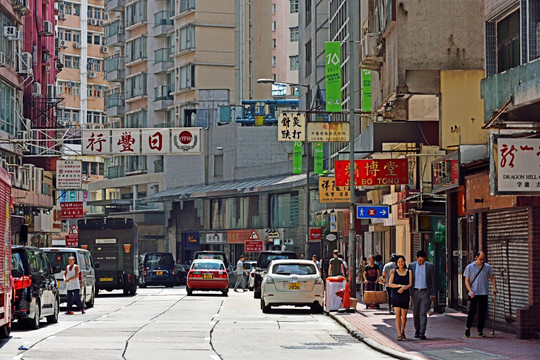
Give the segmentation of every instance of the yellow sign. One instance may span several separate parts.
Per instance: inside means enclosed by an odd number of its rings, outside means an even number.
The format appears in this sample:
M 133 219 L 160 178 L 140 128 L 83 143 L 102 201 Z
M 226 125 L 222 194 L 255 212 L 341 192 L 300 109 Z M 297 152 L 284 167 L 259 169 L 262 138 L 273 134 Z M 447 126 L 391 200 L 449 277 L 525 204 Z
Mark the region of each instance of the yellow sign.
M 345 122 L 307 122 L 307 137 L 309 142 L 349 142 L 349 123 Z
M 350 190 L 348 186 L 335 186 L 335 178 L 331 177 L 319 177 L 319 202 L 321 203 L 350 202 Z

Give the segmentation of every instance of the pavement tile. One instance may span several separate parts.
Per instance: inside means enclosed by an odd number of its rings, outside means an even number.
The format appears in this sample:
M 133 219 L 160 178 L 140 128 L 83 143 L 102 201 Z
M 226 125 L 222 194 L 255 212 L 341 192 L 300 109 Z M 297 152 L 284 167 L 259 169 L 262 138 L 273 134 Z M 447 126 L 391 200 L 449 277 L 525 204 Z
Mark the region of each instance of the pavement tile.
M 426 334 L 428 340 L 424 341 L 414 338 L 414 326 L 412 314 L 412 310 L 409 310 L 405 334 L 408 338 L 403 341 L 397 341 L 397 335 L 395 327 L 395 316 L 388 314 L 388 309 L 385 305 L 378 309 L 365 309 L 363 304 L 358 304 L 356 312 L 343 314 L 334 312 L 330 314 L 350 330 L 355 329 L 363 336 L 371 339 L 382 348 L 404 354 L 411 357 L 431 359 L 540 359 L 540 339 L 517 339 L 514 334 L 507 333 L 496 330 L 493 336 L 489 320 L 484 332 L 488 337 L 481 339 L 477 338 L 477 329 L 473 326 L 470 339 L 464 336 L 466 314 L 450 311 L 446 314 L 436 314 L 428 318 L 428 322 Z

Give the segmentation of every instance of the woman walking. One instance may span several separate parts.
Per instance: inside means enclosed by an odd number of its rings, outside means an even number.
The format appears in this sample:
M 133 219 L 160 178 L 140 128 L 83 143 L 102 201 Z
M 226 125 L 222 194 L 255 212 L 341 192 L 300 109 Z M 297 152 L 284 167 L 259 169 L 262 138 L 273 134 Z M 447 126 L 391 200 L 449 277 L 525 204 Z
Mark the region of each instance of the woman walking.
M 407 269 L 405 259 L 402 255 L 398 255 L 396 259 L 397 268 L 392 270 L 391 269 L 389 287 L 392 288 L 392 302 L 394 306 L 395 314 L 395 322 L 398 335 L 397 340 L 402 341 L 405 337 L 405 328 L 407 320 L 407 312 L 408 312 L 410 296 L 409 289 L 412 285 L 412 275 L 411 271 Z

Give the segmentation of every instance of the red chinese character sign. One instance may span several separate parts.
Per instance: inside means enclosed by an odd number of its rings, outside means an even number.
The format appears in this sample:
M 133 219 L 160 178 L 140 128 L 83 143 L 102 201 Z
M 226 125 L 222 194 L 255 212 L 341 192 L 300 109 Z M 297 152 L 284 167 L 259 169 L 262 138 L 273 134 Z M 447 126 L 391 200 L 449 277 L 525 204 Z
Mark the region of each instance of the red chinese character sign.
M 60 203 L 61 211 L 61 215 L 62 219 L 72 219 L 83 218 L 83 203 L 81 202 L 62 202 Z
M 142 152 L 146 154 L 162 154 L 169 151 L 170 147 L 170 133 L 169 129 L 141 129 L 142 141 Z
M 496 181 L 491 183 L 496 185 L 496 189 L 491 193 L 502 194 L 529 193 L 536 193 L 540 192 L 540 139 L 523 139 L 497 138 L 496 145 L 493 154 L 494 166 L 496 170 Z
M 397 185 L 404 185 L 409 184 L 408 159 L 371 159 L 369 160 L 355 160 L 355 171 L 354 175 L 355 181 L 355 186 Z M 335 163 L 335 186 L 350 186 L 350 162 L 347 160 L 337 160 Z
M 116 129 L 111 131 L 112 134 L 111 139 L 111 146 L 113 154 L 123 155 L 125 154 L 129 155 L 141 153 L 140 146 L 140 129 L 122 129 L 116 130 Z
M 83 130 L 83 135 L 81 140 L 82 144 L 82 148 L 83 154 L 87 155 L 94 155 L 109 154 L 111 153 L 110 146 L 111 139 L 110 138 L 110 130 Z

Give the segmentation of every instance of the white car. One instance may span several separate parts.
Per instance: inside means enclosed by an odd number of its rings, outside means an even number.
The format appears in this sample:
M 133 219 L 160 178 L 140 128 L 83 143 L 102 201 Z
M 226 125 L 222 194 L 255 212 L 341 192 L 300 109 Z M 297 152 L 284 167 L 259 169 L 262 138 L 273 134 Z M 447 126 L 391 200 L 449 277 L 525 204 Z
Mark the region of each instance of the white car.
M 271 310 L 271 306 L 280 306 L 284 305 L 301 306 L 310 306 L 313 312 L 319 313 L 323 311 L 324 291 L 324 284 L 320 273 L 315 264 L 311 260 L 291 259 L 284 260 L 275 260 L 270 263 L 268 271 L 261 284 L 261 308 L 263 313 L 267 313 Z

